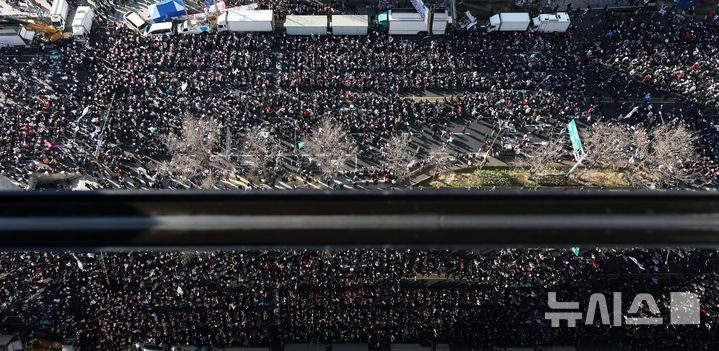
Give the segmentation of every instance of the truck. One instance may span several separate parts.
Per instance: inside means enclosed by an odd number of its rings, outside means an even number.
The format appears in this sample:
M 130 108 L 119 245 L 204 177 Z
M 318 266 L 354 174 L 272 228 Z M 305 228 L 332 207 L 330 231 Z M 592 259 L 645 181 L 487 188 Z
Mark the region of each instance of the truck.
M 19 25 L 5 26 L 4 23 L 0 25 L 0 47 L 28 47 L 32 44 L 35 37 L 35 31 L 29 30 L 24 27 L 25 26 Z
M 527 31 L 530 24 L 530 18 L 528 13 L 500 13 L 490 17 L 490 24 L 487 28 L 487 32 L 502 31 Z
M 236 32 L 274 32 L 273 10 L 230 10 L 219 15 L 216 22 L 218 33 L 227 31 Z
M 556 14 L 541 14 L 537 16 L 532 19 L 532 25 L 529 29 L 536 32 L 545 33 L 553 33 L 555 32 L 562 33 L 567 31 L 570 24 L 570 20 L 569 15 L 565 12 L 560 12 Z
M 198 34 L 204 32 L 209 32 L 211 28 L 209 21 L 205 19 L 190 19 L 177 24 L 176 31 L 177 34 Z
M 287 15 L 284 25 L 287 35 L 326 35 L 328 32 L 328 17 L 325 15 Z
M 432 14 L 432 35 L 441 35 L 445 34 L 447 25 L 450 19 L 448 15 L 445 11 L 435 10 Z
M 470 11 L 467 11 L 464 17 L 458 21 L 458 24 L 460 32 L 471 32 L 476 30 L 478 21 L 477 20 L 471 13 Z
M 74 18 L 72 24 L 72 32 L 74 41 L 81 42 L 85 42 L 91 30 L 93 22 L 94 16 L 94 12 L 90 6 L 82 6 L 78 7 Z
M 331 19 L 331 24 L 333 35 L 367 35 L 368 29 L 369 19 L 367 15 L 333 15 Z
M 67 0 L 54 0 L 51 6 L 50 19 L 53 26 L 59 29 L 64 30 L 65 28 L 69 10 L 69 5 Z
M 388 25 L 388 33 L 391 35 L 420 35 L 429 33 L 429 16 L 427 16 L 423 19 L 421 15 L 414 9 L 392 9 L 388 11 L 387 19 Z

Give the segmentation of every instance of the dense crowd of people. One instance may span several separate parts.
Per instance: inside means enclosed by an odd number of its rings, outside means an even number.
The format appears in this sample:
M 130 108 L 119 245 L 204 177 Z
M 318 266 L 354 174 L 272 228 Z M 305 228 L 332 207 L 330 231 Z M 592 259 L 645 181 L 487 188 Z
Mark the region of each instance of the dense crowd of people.
M 468 126 L 477 121 L 496 127 L 503 121 L 520 135 L 513 148 L 521 149 L 525 144 L 563 135 L 567 121 L 575 119 L 587 130 L 597 121 L 608 120 L 630 131 L 636 125 L 648 127 L 658 123 L 686 124 L 701 137 L 695 160 L 678 160 L 702 173 L 701 184 L 715 187 L 719 174 L 717 76 L 719 23 L 717 17 L 697 18 L 667 13 L 663 15 L 618 17 L 604 11 L 574 12 L 569 33 L 543 34 L 524 32 L 454 33 L 426 38 L 406 38 L 371 30 L 368 36 L 287 36 L 284 32 L 178 36 L 147 39 L 120 24 L 99 25 L 87 43 L 61 43 L 23 65 L 14 63 L 17 57 L 4 58 L 0 99 L 3 137 L 0 141 L 0 172 L 23 185 L 35 174 L 60 172 L 77 173 L 97 178 L 100 187 L 169 188 L 177 186 L 156 165 L 171 156 L 161 139 L 166 135 L 180 132 L 184 118 L 212 119 L 220 122 L 215 152 L 223 149 L 228 131 L 236 146 L 247 132 L 262 127 L 285 142 L 288 154 L 295 153 L 297 140 L 313 132 L 319 119 L 330 118 L 338 121 L 357 142 L 361 159 L 370 163 L 364 166 L 384 173 L 376 155 L 388 137 L 403 132 L 439 138 L 447 135 L 450 124 Z M 448 97 L 427 102 L 406 98 L 429 94 Z M 428 147 L 415 141 L 418 161 L 427 157 Z M 493 133 L 479 133 L 480 143 L 493 146 Z M 260 5 L 294 7 L 295 3 L 275 2 Z M 478 152 L 451 145 L 456 153 Z M 652 98 L 664 98 L 665 103 L 650 103 Z M 340 8 L 342 3 L 326 2 L 327 6 Z
M 50 339 L 75 338 L 82 349 L 124 349 L 133 344 L 228 346 L 268 345 L 272 343 L 312 343 L 357 342 L 379 347 L 394 343 L 430 342 L 480 346 L 622 345 L 627 349 L 667 349 L 716 350 L 717 298 L 719 252 L 715 250 L 651 250 L 637 249 L 543 250 L 393 250 L 354 249 L 317 251 L 305 250 L 92 253 L 13 252 L 0 254 L 0 309 L 5 316 L 18 316 L 35 337 Z M 559 301 L 577 301 L 585 312 L 591 293 L 604 293 L 611 302 L 611 292 L 623 292 L 621 312 L 626 315 L 635 293 L 650 293 L 655 298 L 665 325 L 609 327 L 601 326 L 598 318 L 587 326 L 582 319 L 576 328 L 552 328 L 546 318 L 548 294 L 556 290 Z M 673 291 L 696 293 L 701 302 L 701 324 L 688 326 L 668 325 L 669 295 Z M 647 317 L 648 310 L 638 313 Z

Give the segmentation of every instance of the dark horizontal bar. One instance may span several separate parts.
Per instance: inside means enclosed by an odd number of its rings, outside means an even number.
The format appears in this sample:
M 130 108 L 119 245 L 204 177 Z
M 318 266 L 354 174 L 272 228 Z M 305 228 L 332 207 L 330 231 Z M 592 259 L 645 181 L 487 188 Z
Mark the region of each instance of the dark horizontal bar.
M 63 192 L 0 192 L 0 217 L 45 216 L 146 216 L 199 214 L 216 215 L 252 215 L 383 214 L 501 214 L 518 215 L 535 214 L 539 215 L 552 214 L 719 214 L 719 194 L 712 192 L 645 192 L 623 191 L 523 191 L 516 190 L 498 191 L 441 191 L 424 190 L 400 192 L 361 192 L 357 191 L 335 192 L 293 192 L 271 191 L 236 192 L 192 191 L 141 191 Z
M 719 195 L 707 192 L 657 192 L 513 191 L 481 192 L 465 191 L 359 192 L 72 192 L 46 193 L 42 192 L 0 193 L 0 245 L 9 248 L 32 247 L 106 247 L 229 246 L 340 246 L 344 247 L 413 246 L 457 246 L 468 247 L 523 246 L 537 247 L 546 246 L 719 246 Z
M 394 230 L 425 232 L 439 231 L 468 230 L 484 231 L 489 230 L 640 230 L 669 231 L 680 230 L 715 231 L 719 228 L 719 217 L 712 216 L 648 215 L 581 215 L 577 216 L 497 215 L 385 215 L 332 215 L 302 216 L 266 215 L 216 216 L 201 215 L 193 216 L 121 217 L 47 217 L 25 218 L 3 218 L 1 232 L 78 231 L 95 231 L 99 230 L 120 231 L 157 231 L 170 232 L 185 231 L 189 232 L 222 231 L 246 232 L 269 231 L 291 231 L 299 229 L 313 231 L 342 230 L 351 231 Z

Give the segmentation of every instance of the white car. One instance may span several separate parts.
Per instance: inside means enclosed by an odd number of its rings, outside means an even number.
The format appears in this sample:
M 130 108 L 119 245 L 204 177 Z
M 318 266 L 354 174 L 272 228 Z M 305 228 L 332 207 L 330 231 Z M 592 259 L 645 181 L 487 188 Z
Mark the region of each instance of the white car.
M 166 35 L 170 36 L 175 34 L 175 28 L 172 22 L 161 22 L 159 23 L 155 23 L 145 28 L 142 35 L 149 37 L 161 36 Z
M 136 30 L 141 33 L 144 32 L 145 28 L 150 25 L 145 21 L 134 11 L 131 11 L 124 14 L 124 19 L 128 26 Z
M 204 32 L 209 32 L 211 28 L 209 21 L 204 20 L 191 19 L 193 20 L 187 20 L 178 24 L 176 28 L 176 33 L 181 34 L 198 34 Z

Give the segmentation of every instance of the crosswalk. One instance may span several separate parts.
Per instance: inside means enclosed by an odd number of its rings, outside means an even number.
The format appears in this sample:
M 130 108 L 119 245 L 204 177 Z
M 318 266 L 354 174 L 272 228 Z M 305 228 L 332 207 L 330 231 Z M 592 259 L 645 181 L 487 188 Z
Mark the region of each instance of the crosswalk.
M 230 175 L 225 182 L 232 186 L 238 188 L 246 188 L 250 186 L 249 180 L 241 176 L 236 176 L 233 174 L 234 175 Z

